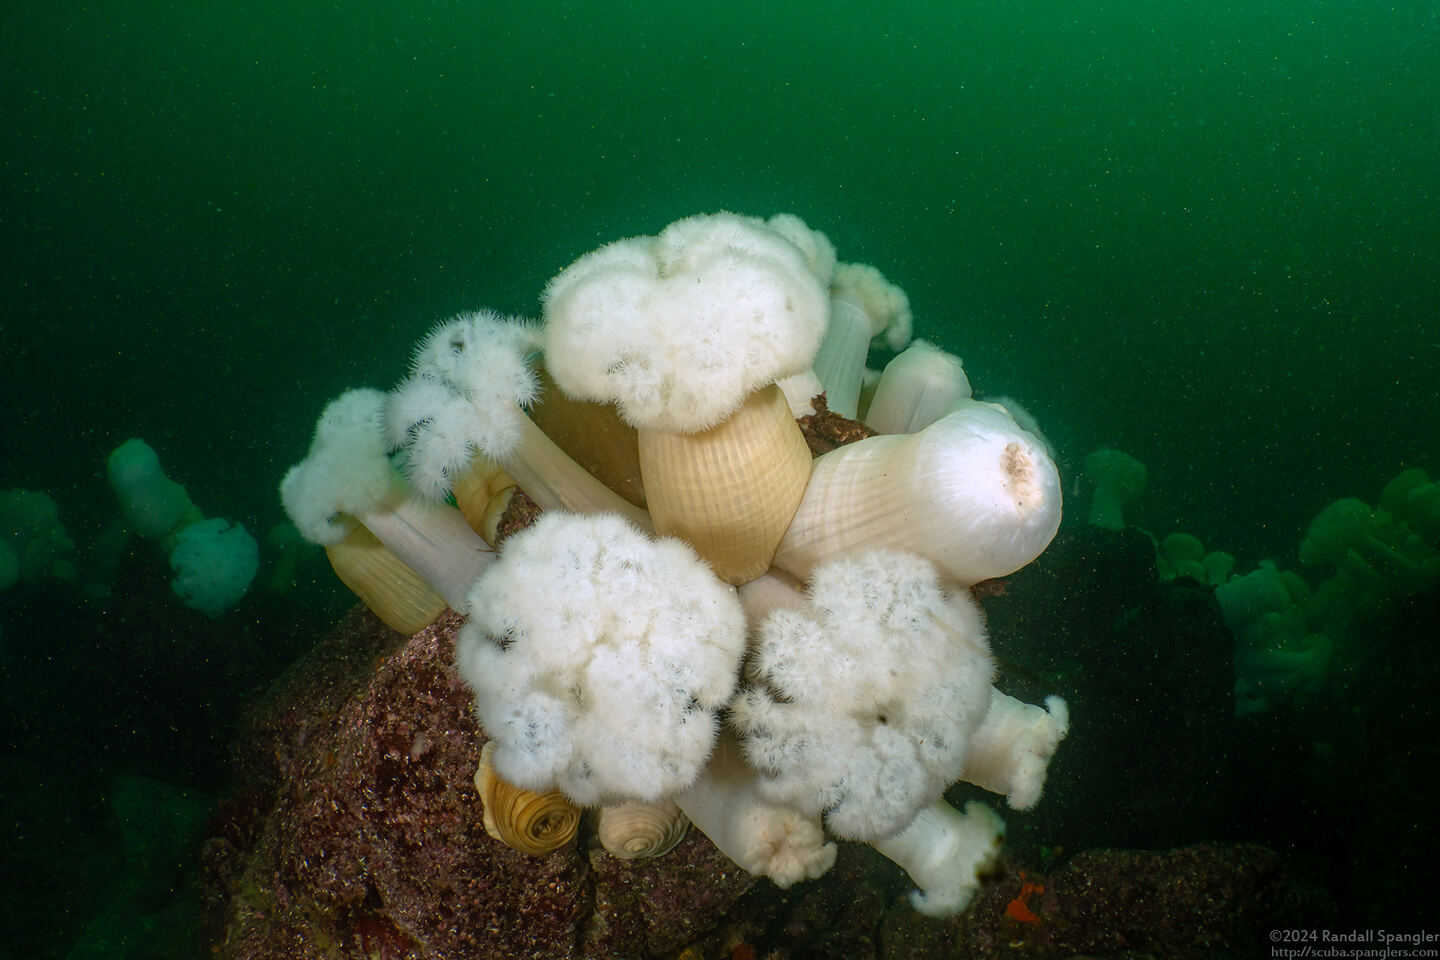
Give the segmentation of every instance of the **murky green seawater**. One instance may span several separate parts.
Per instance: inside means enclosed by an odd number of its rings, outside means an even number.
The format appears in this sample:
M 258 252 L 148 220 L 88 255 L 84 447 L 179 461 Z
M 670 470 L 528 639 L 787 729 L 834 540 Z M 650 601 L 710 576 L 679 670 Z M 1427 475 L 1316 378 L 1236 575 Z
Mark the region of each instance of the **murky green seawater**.
M 920 332 L 962 355 L 978 392 L 1016 395 L 1034 410 L 1072 472 L 1087 449 L 1106 444 L 1128 448 L 1152 467 L 1145 521 L 1161 532 L 1181 526 L 1250 559 L 1293 551 L 1301 526 L 1322 503 L 1348 493 L 1372 498 L 1402 464 L 1434 466 L 1440 407 L 1434 400 L 1440 197 L 1440 27 L 1432 3 L 928 3 L 824 5 L 746 2 L 703 13 L 688 4 L 32 4 L 4 26 L 4 402 L 21 415 L 7 424 L 5 483 L 51 488 L 68 511 L 96 518 L 110 506 L 92 474 L 109 448 L 133 432 L 147 437 L 207 504 L 266 526 L 280 515 L 270 491 L 283 467 L 299 455 L 319 404 L 345 386 L 394 382 L 412 340 L 447 312 L 486 305 L 533 315 L 543 281 L 596 244 L 699 211 L 797 212 L 833 238 L 843 258 L 873 262 L 911 293 Z
M 129 435 L 145 436 L 206 512 L 236 517 L 260 533 L 282 518 L 274 487 L 301 454 L 323 401 L 349 386 L 390 386 L 403 374 L 410 345 L 438 318 L 483 306 L 534 316 L 545 280 L 594 246 L 702 211 L 795 212 L 832 238 L 842 259 L 874 263 L 911 295 L 918 333 L 961 355 L 978 394 L 1020 398 L 1054 441 L 1068 492 L 1087 450 L 1121 446 L 1150 466 L 1150 491 L 1137 522 L 1161 535 L 1181 528 L 1239 556 L 1242 570 L 1270 554 L 1291 566 L 1304 525 L 1326 502 L 1348 495 L 1374 502 L 1383 483 L 1408 465 L 1440 471 L 1440 14 L 1432 1 L 1246 0 L 816 3 L 283 2 L 219 4 L 175 1 L 21 4 L 0 23 L 0 486 L 48 490 L 78 542 L 89 542 L 114 513 L 103 458 Z

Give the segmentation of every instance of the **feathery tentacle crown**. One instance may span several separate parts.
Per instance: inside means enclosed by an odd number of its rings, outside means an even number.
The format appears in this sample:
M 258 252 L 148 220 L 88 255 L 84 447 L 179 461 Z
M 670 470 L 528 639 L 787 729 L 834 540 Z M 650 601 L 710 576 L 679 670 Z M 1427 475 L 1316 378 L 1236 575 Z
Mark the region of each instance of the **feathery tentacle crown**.
M 456 665 L 473 691 L 480 722 L 497 743 L 494 764 L 504 779 L 531 790 L 557 787 L 579 804 L 662 799 L 690 785 L 711 752 L 718 724 L 716 713 L 731 696 L 744 646 L 744 616 L 734 590 L 720 583 L 689 547 L 671 537 L 653 541 L 615 515 L 578 516 L 557 511 L 544 514 L 533 526 L 507 540 L 499 561 L 478 580 L 470 596 L 470 620 L 460 633 Z
M 728 418 L 751 392 L 804 369 L 813 357 L 825 328 L 828 297 L 805 255 L 785 236 L 750 218 L 725 213 L 677 220 L 655 237 L 632 238 L 612 243 L 584 256 L 554 278 L 545 291 L 544 341 L 547 367 L 560 387 L 573 397 L 599 402 L 615 402 L 622 417 L 639 428 L 684 433 L 701 431 Z
M 872 841 L 896 832 L 962 774 L 968 740 L 988 708 L 993 665 L 980 613 L 966 592 L 944 593 L 935 568 L 921 557 L 898 551 L 880 549 L 817 566 L 807 592 L 810 610 L 775 609 L 759 625 L 749 684 L 732 706 L 732 721 L 744 737 L 745 756 L 763 776 L 763 789 L 772 800 L 804 811 L 825 812 L 827 825 L 841 837 Z
M 522 409 L 535 401 L 539 384 L 526 359 L 536 349 L 536 333 L 527 323 L 486 310 L 460 315 L 435 327 L 418 347 L 413 358 L 411 375 L 393 391 L 387 413 L 387 430 L 392 445 L 406 448 L 405 473 L 418 492 L 428 497 L 443 498 L 477 451 L 495 461 L 503 460 L 520 440 L 525 415 Z

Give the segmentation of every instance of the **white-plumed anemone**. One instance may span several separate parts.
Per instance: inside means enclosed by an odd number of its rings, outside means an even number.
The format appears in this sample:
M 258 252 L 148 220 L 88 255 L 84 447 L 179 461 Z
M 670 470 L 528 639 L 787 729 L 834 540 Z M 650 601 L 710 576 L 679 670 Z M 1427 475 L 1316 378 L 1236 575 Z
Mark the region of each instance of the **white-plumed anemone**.
M 218 617 L 233 607 L 244 597 L 259 567 L 259 549 L 257 543 L 242 524 L 233 524 L 224 518 L 210 518 L 186 527 L 179 532 L 168 561 L 175 574 L 171 589 L 191 608 L 198 610 L 213 618 Z
M 816 411 L 813 402 L 814 398 L 824 392 L 818 377 L 813 370 L 808 369 L 778 381 L 777 385 L 783 393 L 792 415 L 797 420 L 803 417 L 814 415 Z
M 730 731 L 722 731 L 714 751 L 694 784 L 674 799 L 683 811 L 723 854 L 750 873 L 769 877 L 778 887 L 787 888 L 797 882 L 823 875 L 834 863 L 837 852 L 834 842 L 827 842 L 818 814 L 806 814 L 765 800 L 759 776 L 743 761 L 741 748 Z
M 878 268 L 867 264 L 843 263 L 836 266 L 832 281 L 832 295 L 858 303 L 870 321 L 872 338 L 883 336 L 885 345 L 894 352 L 902 351 L 912 336 L 913 320 L 909 300 L 903 289 L 887 280 Z
M 171 532 L 185 520 L 187 513 L 196 512 L 185 489 L 166 475 L 153 448 L 139 438 L 131 438 L 113 450 L 107 461 L 107 473 L 127 526 L 138 535 L 150 539 L 158 539 Z
M 942 799 L 937 799 L 920 811 L 902 831 L 871 844 L 881 853 L 904 868 L 918 888 L 909 897 L 917 912 L 934 917 L 951 916 L 965 910 L 978 888 L 981 875 L 989 870 L 998 856 L 1005 832 L 1004 823 L 994 811 L 975 801 L 967 802 L 963 811 L 956 810 Z
M 732 708 L 733 722 L 743 735 L 747 759 L 763 774 L 765 790 L 773 801 L 809 812 L 824 812 L 827 825 L 841 837 L 871 841 L 896 833 L 962 773 L 968 740 L 989 708 L 992 663 L 980 614 L 967 593 L 944 594 L 932 564 L 900 551 L 873 551 L 817 567 L 807 591 L 810 613 L 778 608 L 761 622 L 750 668 L 750 683 Z
M 523 411 L 538 398 L 539 382 L 528 361 L 536 346 L 536 331 L 524 322 L 483 310 L 458 317 L 435 328 L 417 348 L 412 373 L 391 395 L 387 425 L 391 444 L 400 448 L 406 473 L 419 493 L 436 500 L 450 493 L 477 493 L 476 476 L 489 477 L 498 465 L 543 509 L 620 513 L 639 527 L 649 528 L 649 516 L 597 480 L 553 442 Z M 486 504 L 466 504 L 481 517 L 489 509 Z
M 583 400 L 616 403 L 622 417 L 637 427 L 683 433 L 700 431 L 727 419 L 750 393 L 809 366 L 826 323 L 826 295 L 804 254 L 783 235 L 749 218 L 723 213 L 676 221 L 654 238 L 636 238 L 612 243 L 579 259 L 550 282 L 546 289 L 544 343 L 547 368 L 565 393 Z
M 802 252 L 811 271 L 822 284 L 828 287 L 837 264 L 837 255 L 833 244 L 823 232 L 810 228 L 799 216 L 792 214 L 777 214 L 765 222 L 768 227 L 785 237 Z
M 490 559 L 484 543 L 451 505 L 418 502 L 409 496 L 386 455 L 384 425 L 387 395 L 375 389 L 350 390 L 328 404 L 319 420 L 308 455 L 284 475 L 280 490 L 283 507 L 304 538 L 327 547 L 333 566 L 337 561 L 336 549 L 359 533 L 357 523 L 370 532 L 417 578 L 427 584 L 454 609 L 463 611 L 466 591 Z M 340 574 L 366 602 L 379 595 Z M 394 627 L 397 620 L 377 610 Z
M 558 788 L 580 804 L 658 800 L 691 785 L 712 749 L 717 727 L 716 712 L 731 696 L 744 643 L 744 617 L 734 590 L 720 583 L 687 545 L 668 537 L 653 542 L 616 515 L 577 516 L 554 511 L 506 542 L 500 560 L 476 582 L 470 596 L 470 621 L 461 631 L 457 653 L 458 667 L 475 694 L 479 721 L 498 744 L 493 763 L 503 778 L 531 790 Z
M 1027 704 L 992 688 L 990 705 L 984 719 L 972 737 L 963 777 L 966 781 L 1005 795 L 1012 809 L 1027 810 L 1039 803 L 1047 775 L 1049 762 L 1069 729 L 1068 705 L 1058 696 L 1047 696 L 1044 707 Z
M 282 505 L 302 535 L 311 542 L 324 545 L 340 543 L 355 525 L 352 517 L 380 509 L 401 497 L 401 490 L 387 457 L 383 426 L 386 395 L 375 389 L 356 389 L 340 395 L 326 406 L 317 424 L 308 456 L 288 471 L 280 487 Z
M 850 418 L 857 416 L 867 354 L 873 342 L 883 337 L 887 346 L 898 352 L 909 341 L 913 322 L 908 299 L 903 290 L 891 283 L 873 266 L 847 263 L 836 266 L 831 283 L 828 327 L 814 362 L 815 372 L 825 389 L 829 410 Z
M 522 408 L 535 401 L 539 385 L 525 358 L 535 349 L 535 333 L 527 324 L 486 311 L 463 314 L 439 325 L 416 347 L 411 374 L 395 391 L 388 409 L 387 428 L 392 445 L 406 449 L 405 471 L 420 494 L 442 499 L 477 451 L 498 462 L 515 451 L 524 434 L 527 420 Z
M 1130 454 L 1111 448 L 1100 448 L 1088 454 L 1084 462 L 1084 475 L 1094 484 L 1089 519 L 1089 524 L 1116 531 L 1124 529 L 1126 508 L 1144 495 L 1149 475 L 1144 465 Z
M 803 499 L 773 558 L 775 565 L 802 579 L 814 565 L 857 550 L 886 547 L 916 552 L 934 562 L 949 579 L 964 585 L 1010 574 L 1035 559 L 1054 537 L 1061 519 L 1061 494 L 1057 469 L 1038 441 L 1019 427 L 1002 407 L 964 400 L 958 408 L 917 434 L 875 436 L 838 448 L 816 459 Z
M 942 350 L 923 340 L 916 340 L 886 365 L 865 416 L 865 423 L 879 434 L 914 433 L 927 427 L 955 408 L 960 402 L 971 398 L 972 392 L 960 358 Z
M 1055 447 L 1043 432 L 1037 419 L 1030 410 L 1013 397 L 1006 395 L 989 397 L 984 401 L 1003 407 L 1021 428 L 1038 440 L 1050 458 L 1054 460 L 1056 453 Z
M 410 377 L 391 395 L 356 390 L 327 407 L 309 456 L 285 477 L 281 496 L 297 527 L 326 547 L 339 576 L 397 629 L 416 630 L 447 604 L 468 615 L 455 649 L 501 777 L 520 789 L 562 791 L 580 805 L 671 800 L 736 863 L 783 886 L 820 875 L 836 861 L 822 821 L 839 835 L 867 841 L 910 873 L 917 910 L 940 916 L 964 910 L 1003 837 L 1003 822 L 979 803 L 952 809 L 942 795 L 957 778 L 1006 794 L 1016 809 L 1039 801 L 1051 755 L 1069 730 L 1068 708 L 1058 697 L 1032 707 L 997 692 L 981 615 L 963 586 L 1018 570 L 1042 551 L 1060 523 L 1060 483 L 1051 455 L 1002 408 L 970 400 L 958 361 L 918 347 L 907 359 L 943 360 L 938 389 L 914 389 L 897 417 L 882 394 L 870 412 L 906 434 L 871 437 L 813 459 L 794 417 L 822 387 L 832 412 L 863 416 L 867 350 L 880 341 L 898 353 L 912 335 L 909 299 L 873 267 L 837 264 L 830 241 L 789 214 L 763 220 L 724 213 L 676 221 L 656 236 L 618 241 L 580 258 L 547 284 L 542 330 L 487 312 L 464 314 L 435 328 L 418 347 Z M 545 513 L 495 557 L 454 507 L 409 496 L 386 455 L 394 454 L 423 493 L 473 501 L 485 530 L 509 486 L 522 488 Z M 543 345 L 547 373 L 568 400 L 615 405 L 599 417 L 556 403 L 535 422 L 525 412 L 540 388 L 529 362 Z M 619 414 L 628 424 L 572 455 L 544 432 Z M 611 441 L 626 447 L 625 498 L 580 466 Z M 733 697 L 748 634 L 754 643 L 741 696 Z M 734 723 L 719 736 L 717 714 L 728 706 Z
M 657 532 L 684 538 L 728 583 L 742 583 L 765 571 L 802 495 L 810 472 L 810 453 L 776 380 L 807 369 L 825 325 L 825 291 L 798 247 L 758 220 L 724 213 L 676 221 L 655 237 L 620 241 L 585 256 L 554 278 L 546 289 L 543 339 L 547 369 L 560 389 L 572 399 L 615 404 L 620 417 L 636 428 L 639 465 L 650 520 Z

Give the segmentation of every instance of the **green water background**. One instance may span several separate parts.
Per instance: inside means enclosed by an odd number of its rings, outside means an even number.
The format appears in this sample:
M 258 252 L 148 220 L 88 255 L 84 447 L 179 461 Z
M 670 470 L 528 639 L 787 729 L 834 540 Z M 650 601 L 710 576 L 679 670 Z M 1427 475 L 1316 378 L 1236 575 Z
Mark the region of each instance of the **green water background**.
M 105 454 L 131 434 L 146 437 L 207 513 L 235 516 L 260 532 L 281 518 L 274 485 L 301 455 L 323 401 L 348 386 L 390 386 L 404 371 L 409 346 L 439 317 L 480 306 L 534 315 L 544 281 L 584 251 L 698 211 L 796 212 L 833 239 L 843 259 L 874 263 L 910 293 L 919 333 L 962 355 L 978 393 L 1022 399 L 1056 443 L 1068 490 L 1086 450 L 1106 444 L 1128 449 L 1151 467 L 1151 491 L 1138 520 L 1161 534 L 1180 527 L 1242 557 L 1291 556 L 1308 517 L 1340 495 L 1375 499 L 1383 482 L 1408 464 L 1437 469 L 1440 221 L 1440 22 L 1434 2 L 910 2 L 878 4 L 437 2 L 220 4 L 132 2 L 24 4 L 3 18 L 0 305 L 4 418 L 0 484 L 50 490 L 81 539 L 114 512 L 102 478 Z

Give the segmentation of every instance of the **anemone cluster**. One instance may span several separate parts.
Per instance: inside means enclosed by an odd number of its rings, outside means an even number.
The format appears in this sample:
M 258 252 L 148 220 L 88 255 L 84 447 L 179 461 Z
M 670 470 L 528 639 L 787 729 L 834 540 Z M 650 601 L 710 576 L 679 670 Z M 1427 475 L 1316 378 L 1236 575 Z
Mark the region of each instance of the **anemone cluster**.
M 1368 622 L 1401 600 L 1429 593 L 1440 586 L 1440 486 L 1423 469 L 1411 468 L 1402 471 L 1385 485 L 1375 506 L 1350 496 L 1330 503 L 1311 520 L 1297 550 L 1301 564 L 1323 575 L 1315 586 L 1295 570 L 1283 569 L 1270 560 L 1262 560 L 1256 569 L 1241 575 L 1212 578 L 1223 615 L 1236 640 L 1236 713 L 1241 716 L 1263 713 L 1282 706 L 1309 710 L 1339 699 L 1361 673 L 1356 668 L 1375 647 Z
M 175 575 L 171 588 L 187 605 L 214 618 L 234 608 L 247 593 L 259 567 L 259 544 L 243 525 L 218 517 L 206 518 L 192 502 L 185 487 L 166 476 L 155 451 L 140 438 L 131 438 L 112 451 L 107 461 L 107 475 L 118 501 L 124 522 L 119 529 L 122 537 L 134 534 L 156 543 L 164 552 Z
M 958 358 L 911 338 L 908 298 L 873 267 L 839 263 L 830 240 L 791 215 L 760 220 L 727 213 L 686 218 L 651 236 L 618 240 L 580 258 L 547 284 L 539 324 L 480 311 L 438 325 L 418 346 L 410 374 L 393 392 L 350 391 L 326 407 L 308 457 L 284 477 L 281 500 L 305 537 L 325 545 L 338 575 L 393 627 L 413 632 L 448 605 L 467 616 L 455 654 L 488 739 L 484 790 L 519 808 L 550 811 L 553 793 L 602 811 L 600 835 L 620 857 L 669 850 L 689 819 L 736 863 L 783 886 L 821 874 L 835 861 L 831 836 L 871 843 L 911 874 L 916 908 L 939 916 L 963 910 L 1004 835 L 1000 817 L 977 802 L 956 811 L 942 794 L 962 778 L 1003 795 L 1019 810 L 1038 802 L 1048 761 L 1069 729 L 1064 701 L 1029 706 L 998 692 L 984 622 L 967 588 L 1024 567 L 1048 545 L 1061 519 L 1058 474 L 1044 446 L 1005 406 L 975 401 Z M 876 434 L 814 457 L 798 422 L 823 397 L 843 417 L 865 419 Z M 539 521 L 499 543 L 499 519 L 519 488 L 543 511 Z M 864 368 L 872 340 L 900 353 L 880 377 Z

